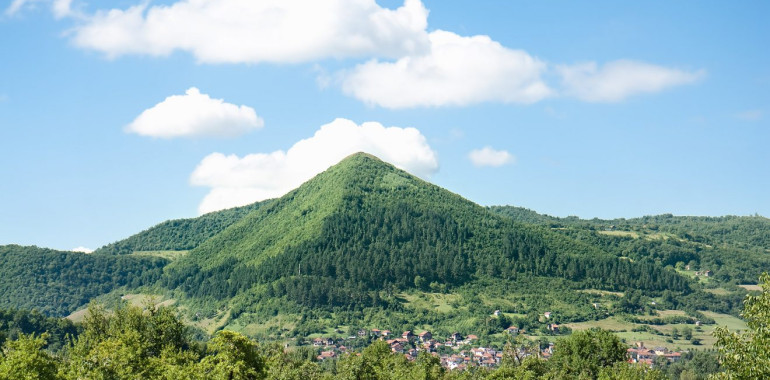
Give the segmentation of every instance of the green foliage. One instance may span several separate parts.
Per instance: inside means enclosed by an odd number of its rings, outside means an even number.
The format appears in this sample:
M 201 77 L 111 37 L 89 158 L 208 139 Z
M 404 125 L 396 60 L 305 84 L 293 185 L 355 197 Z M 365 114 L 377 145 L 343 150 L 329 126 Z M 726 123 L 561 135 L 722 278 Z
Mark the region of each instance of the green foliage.
M 161 275 L 162 269 L 168 261 L 163 259 L 148 257 L 118 257 L 103 255 L 59 251 L 31 246 L 6 245 L 0 247 L 0 260 L 3 264 L 0 268 L 0 307 L 10 307 L 24 309 L 36 309 L 48 315 L 57 316 L 67 315 L 96 297 L 123 286 L 137 287 L 156 282 Z
M 618 362 L 613 365 L 614 366 L 602 368 L 598 377 L 599 380 L 666 380 L 667 378 L 662 372 L 656 369 L 651 369 L 645 365 L 633 364 L 622 362 Z
M 715 330 L 714 334 L 717 339 L 716 345 L 719 349 L 721 362 L 726 371 L 717 375 L 716 378 L 735 379 L 749 379 L 770 378 L 770 339 L 770 274 L 763 273 L 760 279 L 762 291 L 759 295 L 750 295 L 745 298 L 743 314 L 750 330 L 743 333 L 731 332 L 726 327 L 719 327 Z
M 226 330 L 218 332 L 205 347 L 192 342 L 188 331 L 168 308 L 122 306 L 110 314 L 99 306 L 92 305 L 83 324 L 83 332 L 62 355 L 53 355 L 44 349 L 46 336 L 22 335 L 5 343 L 0 358 L 0 379 L 48 379 L 65 380 L 88 379 L 112 380 L 135 379 L 164 380 L 188 379 L 195 380 L 286 380 L 343 379 L 400 380 L 569 379 L 623 379 L 656 380 L 664 378 L 661 371 L 623 363 L 625 349 L 611 333 L 600 330 L 583 331 L 558 341 L 552 359 L 545 361 L 535 356 L 516 356 L 520 351 L 506 345 L 503 363 L 497 369 L 470 368 L 466 371 L 448 371 L 441 366 L 439 358 L 423 352 L 411 362 L 401 354 L 392 352 L 386 341 L 377 340 L 357 354 L 345 354 L 338 360 L 319 363 L 315 361 L 316 352 L 312 348 L 302 347 L 286 350 L 278 344 L 260 345 L 238 333 Z M 678 369 L 666 372 L 673 375 L 700 376 L 693 369 L 715 363 L 702 355 L 702 359 L 676 363 Z M 532 353 L 539 350 L 537 343 L 517 337 L 511 343 Z
M 574 332 L 571 336 L 557 340 L 554 353 L 549 361 L 549 365 L 559 378 L 597 378 L 602 370 L 613 367 L 616 363 L 624 362 L 626 358 L 626 348 L 614 334 L 605 330 L 595 329 Z
M 283 297 L 305 307 L 337 308 L 393 307 L 393 301 L 380 293 L 409 289 L 449 291 L 481 278 L 510 279 L 540 277 L 567 278 L 586 287 L 612 290 L 641 289 L 657 292 L 667 289 L 685 293 L 690 290 L 686 279 L 657 265 L 620 260 L 590 246 L 541 228 L 514 223 L 452 193 L 423 181 L 365 154 L 358 154 L 350 157 L 283 197 L 252 212 L 168 267 L 162 283 L 167 287 L 180 290 L 193 299 L 226 299 L 241 295 L 256 287 L 264 290 L 264 297 Z
M 597 219 L 585 220 L 575 217 L 559 218 L 538 214 L 530 210 L 509 206 L 495 206 L 489 208 L 492 212 L 520 222 L 550 227 L 556 232 L 593 245 L 618 256 L 628 257 L 636 261 L 648 260 L 667 266 L 682 268 L 689 263 L 692 270 L 712 270 L 717 281 L 741 284 L 751 284 L 755 282 L 762 270 L 770 266 L 770 258 L 766 254 L 770 244 L 770 219 L 759 216 L 733 216 L 711 217 L 674 216 L 669 214 L 630 219 L 601 220 Z M 736 313 L 740 307 L 739 303 L 734 305 Z
M 20 336 L 33 334 L 40 335 L 47 332 L 47 336 L 45 348 L 51 351 L 58 351 L 69 342 L 69 338 L 74 338 L 79 332 L 77 327 L 70 321 L 66 319 L 48 317 L 36 311 L 29 311 L 13 309 L 0 309 L 0 345 L 5 339 L 14 340 Z
M 47 334 L 37 335 L 39 336 L 20 334 L 17 339 L 7 342 L 3 350 L 3 354 L 0 360 L 0 379 L 5 380 L 56 380 L 61 378 L 58 375 L 58 363 L 55 357 L 42 349 L 46 344 Z
M 270 201 L 266 201 L 210 213 L 195 218 L 171 220 L 166 221 L 125 239 L 107 245 L 96 250 L 94 254 L 103 254 L 122 255 L 131 254 L 137 251 L 181 251 L 194 249 L 206 240 L 216 235 L 251 212 L 258 209 Z

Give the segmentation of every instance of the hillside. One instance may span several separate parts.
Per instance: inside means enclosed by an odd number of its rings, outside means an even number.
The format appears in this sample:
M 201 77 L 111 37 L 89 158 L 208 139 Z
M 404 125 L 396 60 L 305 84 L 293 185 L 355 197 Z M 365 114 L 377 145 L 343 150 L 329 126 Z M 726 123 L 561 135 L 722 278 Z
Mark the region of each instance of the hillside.
M 65 315 L 97 297 L 143 299 L 158 295 L 160 303 L 176 305 L 188 322 L 211 332 L 224 327 L 271 339 L 344 331 L 360 326 L 407 330 L 421 327 L 447 334 L 453 331 L 490 337 L 513 325 L 549 336 L 548 322 L 564 323 L 577 329 L 587 326 L 615 326 L 619 331 L 644 330 L 644 340 L 659 341 L 673 325 L 716 320 L 735 321 L 747 289 L 737 286 L 755 283 L 759 272 L 768 269 L 767 219 L 755 216 L 710 218 L 662 216 L 612 220 L 556 218 L 513 206 L 482 207 L 444 189 L 421 180 L 368 154 L 354 154 L 280 198 L 188 219 L 168 221 L 101 248 L 91 255 L 20 246 L 0 246 L 0 257 L 6 264 L 0 268 L 0 307 L 33 308 L 51 315 Z M 544 311 L 553 312 L 550 320 L 541 319 Z M 489 319 L 495 309 L 505 316 Z M 706 270 L 712 271 L 710 278 L 698 274 Z
M 711 270 L 717 282 L 736 284 L 755 284 L 762 271 L 770 270 L 770 219 L 759 216 L 734 216 L 712 217 L 676 216 L 669 214 L 628 219 L 616 219 L 610 220 L 592 219 L 586 220 L 575 217 L 560 218 L 537 214 L 533 211 L 513 206 L 496 206 L 488 208 L 496 214 L 520 221 L 550 228 L 555 232 L 603 249 L 607 252 L 639 261 L 649 261 L 683 270 L 689 266 L 692 272 Z
M 153 284 L 160 277 L 162 268 L 168 261 L 160 258 L 125 256 L 118 257 L 56 250 L 28 246 L 6 245 L 0 248 L 0 308 L 34 309 L 52 316 L 64 316 L 88 303 L 91 299 L 122 287 L 136 288 L 143 285 Z
M 469 300 L 479 287 L 486 287 L 487 294 L 506 293 L 505 289 L 520 289 L 502 296 L 525 313 L 556 303 L 567 306 L 579 299 L 581 312 L 573 314 L 591 314 L 589 297 L 568 291 L 563 294 L 551 294 L 556 289 L 576 289 L 585 288 L 617 291 L 640 289 L 653 296 L 667 290 L 684 294 L 691 293 L 688 279 L 653 263 L 638 263 L 616 257 L 594 246 L 580 242 L 542 227 L 513 222 L 459 196 L 424 181 L 366 154 L 351 156 L 284 196 L 250 213 L 168 266 L 161 283 L 198 314 L 211 314 L 203 310 L 230 310 L 229 318 L 249 318 L 248 313 L 262 314 L 264 308 L 278 300 L 282 314 L 320 309 L 327 310 L 378 308 L 397 310 L 404 306 L 397 296 L 400 292 L 437 290 L 450 293 L 466 292 Z M 540 284 L 547 284 L 545 294 Z
M 209 213 L 196 218 L 168 220 L 122 240 L 104 246 L 96 250 L 95 254 L 111 254 L 115 255 L 130 254 L 137 252 L 168 251 L 185 251 L 193 249 L 208 239 L 219 233 L 251 212 L 263 206 L 267 202 L 258 202 L 248 205 Z

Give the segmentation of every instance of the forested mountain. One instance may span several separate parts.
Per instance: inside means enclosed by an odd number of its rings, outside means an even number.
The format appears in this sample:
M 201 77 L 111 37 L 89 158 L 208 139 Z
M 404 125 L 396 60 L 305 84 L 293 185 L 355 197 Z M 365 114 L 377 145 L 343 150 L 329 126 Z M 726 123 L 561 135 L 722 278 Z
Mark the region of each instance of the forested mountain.
M 251 212 L 263 206 L 266 202 L 258 202 L 248 205 L 209 213 L 196 218 L 168 220 L 125 239 L 107 245 L 96 250 L 95 254 L 112 254 L 119 255 L 145 251 L 181 251 L 190 250 L 196 247 L 206 240 L 219 233 Z
M 227 299 L 257 287 L 269 295 L 281 295 L 298 304 L 314 307 L 349 307 L 384 306 L 379 292 L 427 287 L 431 282 L 450 287 L 462 286 L 482 277 L 508 279 L 536 276 L 566 278 L 585 287 L 611 290 L 642 289 L 655 293 L 667 290 L 689 293 L 688 279 L 653 263 L 638 263 L 620 259 L 601 250 L 543 228 L 510 221 L 452 193 L 423 181 L 372 156 L 360 153 L 349 157 L 283 197 L 250 213 L 169 266 L 162 281 L 168 288 L 181 290 L 191 298 Z
M 334 326 L 365 326 L 406 330 L 418 323 L 461 333 L 493 334 L 513 324 L 550 333 L 538 316 L 550 309 L 559 323 L 604 319 L 615 314 L 654 313 L 656 309 L 688 312 L 677 320 L 708 320 L 699 309 L 737 315 L 746 290 L 734 285 L 754 283 L 762 270 L 769 270 L 768 219 L 760 217 L 675 217 L 670 215 L 616 220 L 558 218 L 511 206 L 485 208 L 398 169 L 368 154 L 354 154 L 281 198 L 186 219 L 168 221 L 87 254 L 11 245 L 0 248 L 0 307 L 36 309 L 48 315 L 65 315 L 104 294 L 149 293 L 173 300 L 189 321 L 203 328 L 236 327 L 252 335 L 301 337 Z M 152 256 L 160 251 L 185 252 L 171 260 Z M 490 320 L 489 315 L 497 309 L 515 317 Z M 695 271 L 712 272 L 707 282 Z
M 586 220 L 575 217 L 559 218 L 539 214 L 523 208 L 510 206 L 494 206 L 489 208 L 494 213 L 519 221 L 545 226 L 558 233 L 600 248 L 621 257 L 628 257 L 637 261 L 655 262 L 664 266 L 674 266 L 682 269 L 687 266 L 694 270 L 710 270 L 719 281 L 737 284 L 754 284 L 762 271 L 770 270 L 770 219 L 759 216 L 735 216 L 713 217 L 675 216 L 669 214 L 629 219 L 618 219 L 608 220 L 594 219 Z
M 52 316 L 64 316 L 89 302 L 93 298 L 124 286 L 133 288 L 154 283 L 161 276 L 162 268 L 168 261 L 164 259 L 152 257 L 120 256 L 120 257 L 64 251 L 59 251 L 31 246 L 5 245 L 0 248 L 0 307 L 7 308 L 35 309 Z

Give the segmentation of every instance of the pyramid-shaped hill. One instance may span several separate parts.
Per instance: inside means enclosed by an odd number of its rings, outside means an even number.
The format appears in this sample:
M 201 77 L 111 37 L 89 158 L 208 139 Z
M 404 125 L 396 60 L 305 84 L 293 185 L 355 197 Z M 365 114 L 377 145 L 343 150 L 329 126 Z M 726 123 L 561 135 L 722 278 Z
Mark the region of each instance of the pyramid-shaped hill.
M 453 193 L 415 177 L 368 154 L 358 153 L 347 158 L 284 196 L 257 209 L 202 244 L 168 267 L 164 283 L 171 288 L 178 288 L 191 297 L 211 297 L 222 300 L 253 289 L 260 289 L 281 296 L 286 295 L 298 303 L 315 306 L 364 306 L 378 301 L 370 296 L 372 291 L 424 287 L 434 283 L 449 287 L 462 285 L 479 278 L 509 278 L 521 275 L 567 278 L 590 287 L 618 290 L 633 288 L 657 291 L 665 289 L 687 290 L 687 280 L 657 265 L 634 263 L 604 254 L 597 249 L 539 227 L 517 224 Z

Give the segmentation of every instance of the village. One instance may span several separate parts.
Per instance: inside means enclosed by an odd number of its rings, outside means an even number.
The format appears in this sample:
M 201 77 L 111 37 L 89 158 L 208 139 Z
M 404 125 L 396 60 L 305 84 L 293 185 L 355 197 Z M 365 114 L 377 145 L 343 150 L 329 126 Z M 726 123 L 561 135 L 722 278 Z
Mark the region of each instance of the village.
M 403 354 L 407 360 L 414 361 L 422 351 L 439 358 L 442 366 L 451 370 L 465 370 L 472 367 L 494 368 L 500 365 L 504 356 L 503 349 L 498 347 L 485 347 L 478 344 L 479 337 L 472 334 L 464 336 L 456 332 L 445 339 L 438 339 L 428 330 L 416 334 L 411 331 L 405 331 L 398 335 L 388 330 L 375 329 L 359 329 L 356 335 L 345 338 L 314 338 L 309 343 L 321 351 L 317 357 L 318 361 L 333 360 L 345 354 L 353 354 L 355 351 L 349 347 L 352 341 L 359 339 L 382 340 L 388 344 L 392 352 Z M 664 359 L 672 363 L 680 360 L 682 353 L 670 350 L 665 347 L 646 348 L 643 342 L 635 342 L 634 346 L 627 349 L 628 362 L 643 365 L 652 366 L 655 361 Z M 547 361 L 553 353 L 554 343 L 542 344 L 532 342 L 536 344 L 516 346 L 512 353 L 519 361 L 534 355 Z M 506 334 L 512 338 L 526 332 L 514 326 L 505 329 Z M 549 328 L 558 327 L 549 325 Z

